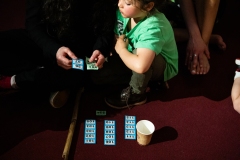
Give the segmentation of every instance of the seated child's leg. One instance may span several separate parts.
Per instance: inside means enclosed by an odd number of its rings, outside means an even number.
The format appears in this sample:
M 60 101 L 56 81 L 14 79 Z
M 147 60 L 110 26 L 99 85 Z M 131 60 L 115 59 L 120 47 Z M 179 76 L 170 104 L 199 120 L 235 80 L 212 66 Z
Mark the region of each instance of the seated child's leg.
M 148 85 L 148 83 L 152 75 L 152 71 L 150 68 L 146 73 L 142 74 L 137 73 L 133 71 L 132 74 L 133 72 L 129 85 L 131 86 L 133 93 L 138 94 L 143 94 L 145 91 Z
M 115 94 L 111 94 L 105 97 L 105 101 L 107 105 L 113 108 L 118 109 L 123 109 L 132 107 L 132 106 L 144 104 L 147 100 L 146 94 L 145 91 L 147 87 L 149 79 L 151 78 L 152 73 L 151 69 L 146 72 L 148 73 L 140 74 L 133 72 L 131 79 L 131 80 L 128 87 L 124 89 L 120 92 Z
M 157 55 L 154 59 L 152 64 L 149 70 L 143 74 L 141 74 L 134 72 L 133 73 L 129 84 L 130 86 L 124 89 L 119 93 L 110 95 L 105 98 L 105 102 L 111 107 L 118 109 L 130 108 L 130 107 L 143 104 L 147 101 L 147 97 L 145 92 L 147 88 L 148 84 L 150 80 L 159 80 L 163 78 L 163 74 L 165 69 L 166 62 L 165 61 L 161 55 Z
M 162 55 L 160 54 L 156 56 L 153 61 L 152 66 L 151 64 L 152 72 L 151 81 L 159 81 L 164 79 L 164 73 L 166 66 L 166 62 Z
M 155 91 L 157 91 L 161 89 L 168 89 L 169 87 L 167 83 L 168 82 L 164 82 L 164 71 L 166 66 L 166 62 L 164 58 L 159 54 L 154 60 L 151 67 L 152 69 L 152 75 L 150 80 L 148 84 L 148 89 L 147 87 L 146 92 Z
M 134 93 L 141 94 L 145 92 L 150 82 L 163 82 L 164 80 L 164 73 L 166 66 L 166 62 L 162 55 L 160 54 L 154 58 L 154 59 L 148 71 L 143 74 L 140 74 L 133 72 L 133 74 L 131 78 L 130 85 L 133 89 Z

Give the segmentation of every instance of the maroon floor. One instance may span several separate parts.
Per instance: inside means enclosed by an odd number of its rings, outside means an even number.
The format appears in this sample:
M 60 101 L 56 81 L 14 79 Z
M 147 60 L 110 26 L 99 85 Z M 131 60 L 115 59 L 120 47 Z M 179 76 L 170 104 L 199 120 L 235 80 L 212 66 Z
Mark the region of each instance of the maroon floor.
M 240 0 L 229 0 L 224 16 L 213 31 L 222 35 L 227 45 L 227 49 L 223 54 L 215 49 L 211 48 L 211 71 L 206 76 L 194 76 L 190 75 L 183 64 L 183 56 L 180 57 L 180 72 L 176 77 L 169 81 L 170 89 L 149 94 L 147 103 L 129 110 L 115 110 L 106 106 L 103 100 L 104 94 L 108 89 L 94 90 L 87 90 L 82 97 L 80 107 L 77 123 L 70 152 L 69 159 L 85 159 L 89 160 L 102 159 L 106 160 L 115 159 L 141 159 L 192 160 L 208 159 L 215 160 L 240 160 L 240 115 L 234 111 L 230 96 L 234 73 L 236 66 L 234 63 L 235 58 L 240 57 L 240 32 L 239 30 L 240 26 L 237 22 L 240 12 Z M 0 160 L 60 160 L 61 158 L 67 135 L 73 108 L 73 99 L 64 107 L 60 109 L 55 109 L 51 108 L 45 96 L 40 96 L 34 93 L 17 93 L 7 96 L 0 96 Z M 130 140 L 124 140 L 124 115 L 133 115 L 137 117 L 137 120 L 146 119 L 150 120 L 154 123 L 156 128 L 150 145 L 146 147 L 139 146 L 136 141 Z M 9 28 L 16 28 L 24 26 L 24 10 L 19 8 L 24 7 L 23 0 L 13 3 L 13 0 L 0 0 L 0 30 L 5 30 Z M 104 120 L 116 120 L 117 126 L 117 137 L 116 146 L 105 146 L 103 143 L 103 124 Z M 91 145 L 87 145 L 83 143 L 84 131 L 84 120 L 89 118 L 97 119 L 97 144 Z M 107 116 L 99 117 L 95 115 L 96 110 L 103 110 L 107 111 Z M 184 54 L 184 44 L 179 44 L 179 51 L 180 55 Z

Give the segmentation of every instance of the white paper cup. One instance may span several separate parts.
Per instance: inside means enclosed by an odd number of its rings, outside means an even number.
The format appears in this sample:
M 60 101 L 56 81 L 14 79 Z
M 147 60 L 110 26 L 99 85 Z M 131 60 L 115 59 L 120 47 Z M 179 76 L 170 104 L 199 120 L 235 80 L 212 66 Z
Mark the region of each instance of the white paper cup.
M 141 120 L 137 123 L 136 127 L 137 131 L 137 141 L 139 145 L 144 146 L 148 145 L 150 143 L 152 136 L 153 132 L 155 131 L 155 127 L 153 123 L 151 121 L 147 120 Z

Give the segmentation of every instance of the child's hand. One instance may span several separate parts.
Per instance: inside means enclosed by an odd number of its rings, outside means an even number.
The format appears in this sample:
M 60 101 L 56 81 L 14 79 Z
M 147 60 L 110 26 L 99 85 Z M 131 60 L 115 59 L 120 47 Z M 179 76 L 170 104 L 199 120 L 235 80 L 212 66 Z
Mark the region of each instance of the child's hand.
M 120 53 L 122 49 L 127 49 L 128 44 L 128 40 L 126 36 L 124 35 L 120 35 L 117 40 L 115 45 L 115 49 L 118 54 Z

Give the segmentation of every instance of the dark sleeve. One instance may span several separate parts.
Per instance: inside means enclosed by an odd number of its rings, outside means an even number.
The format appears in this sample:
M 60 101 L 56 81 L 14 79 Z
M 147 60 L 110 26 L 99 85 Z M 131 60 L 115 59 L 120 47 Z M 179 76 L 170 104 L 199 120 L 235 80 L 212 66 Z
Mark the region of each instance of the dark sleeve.
M 26 23 L 25 21 L 26 29 L 30 37 L 43 51 L 44 57 L 50 60 L 54 60 L 55 63 L 56 55 L 57 51 L 61 46 L 56 40 L 48 35 L 47 31 L 46 26 L 42 21 L 42 8 L 43 4 L 41 3 L 44 1 L 40 0 L 27 0 L 26 9 Z
M 98 50 L 105 56 L 103 57 L 107 57 L 110 56 L 110 52 L 111 53 L 113 49 L 114 36 L 113 32 L 112 35 L 110 32 L 109 35 L 106 36 L 102 35 L 98 37 L 95 44 L 94 43 L 93 52 L 94 50 Z
M 94 6 L 92 11 L 93 15 L 94 30 L 96 37 L 96 41 L 94 45 L 93 50 L 100 50 L 102 54 L 106 57 L 110 56 L 110 54 L 114 49 L 114 29 L 116 18 L 116 8 L 118 8 L 116 0 L 97 0 L 97 1 Z

